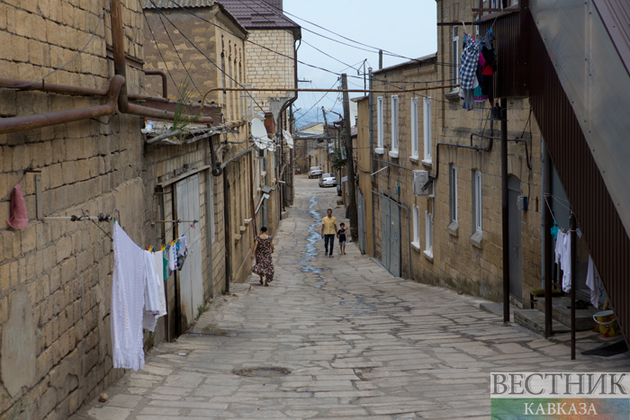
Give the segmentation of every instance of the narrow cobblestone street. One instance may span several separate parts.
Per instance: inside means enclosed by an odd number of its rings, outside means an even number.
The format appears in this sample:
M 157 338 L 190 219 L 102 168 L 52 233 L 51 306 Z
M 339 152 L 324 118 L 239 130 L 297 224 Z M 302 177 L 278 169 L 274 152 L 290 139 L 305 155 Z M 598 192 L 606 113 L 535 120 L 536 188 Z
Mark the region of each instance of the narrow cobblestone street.
M 321 418 L 424 419 L 490 418 L 489 374 L 493 371 L 628 371 L 630 364 L 627 354 L 606 358 L 578 354 L 576 361 L 571 361 L 567 337 L 561 336 L 549 341 L 517 326 L 504 326 L 501 317 L 479 309 L 481 300 L 445 289 L 428 286 L 395 277 L 349 243 L 346 256 L 339 256 L 337 243 L 334 258 L 325 258 L 319 233 L 320 219 L 331 206 L 338 221 L 345 221 L 334 189 L 318 189 L 316 180 L 296 178 L 296 201 L 274 236 L 276 279 L 269 287 L 258 286 L 258 277 L 251 276 L 249 284 L 235 285 L 230 296 L 216 298 L 193 329 L 173 343 L 159 344 L 148 353 L 144 371 L 128 372 L 118 384 L 108 389 L 109 401 L 88 403 L 72 418 L 76 420 L 258 419 L 317 419 Z

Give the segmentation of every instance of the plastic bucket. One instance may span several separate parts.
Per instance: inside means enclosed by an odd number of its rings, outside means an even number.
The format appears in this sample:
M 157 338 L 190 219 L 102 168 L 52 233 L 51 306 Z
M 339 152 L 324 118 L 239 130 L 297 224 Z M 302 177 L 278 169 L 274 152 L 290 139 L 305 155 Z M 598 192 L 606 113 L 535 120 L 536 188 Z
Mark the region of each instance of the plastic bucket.
M 612 310 L 608 310 L 595 313 L 593 316 L 594 321 L 599 325 L 599 332 L 605 337 L 613 337 L 619 335 L 619 330 L 615 315 Z

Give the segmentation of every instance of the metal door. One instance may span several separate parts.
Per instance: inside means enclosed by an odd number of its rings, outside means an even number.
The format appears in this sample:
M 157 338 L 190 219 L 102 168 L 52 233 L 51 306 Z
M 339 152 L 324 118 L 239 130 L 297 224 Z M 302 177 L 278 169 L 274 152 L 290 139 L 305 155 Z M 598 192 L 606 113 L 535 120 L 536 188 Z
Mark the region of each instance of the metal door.
M 199 224 L 180 223 L 178 227 L 180 236 L 187 236 L 187 256 L 182 269 L 179 274 L 180 282 L 180 300 L 182 319 L 182 323 L 186 328 L 192 323 L 198 314 L 198 309 L 204 302 L 203 280 L 202 276 L 201 231 Z M 177 183 L 176 189 L 177 195 L 177 215 L 179 220 L 191 221 L 200 219 L 200 205 L 199 176 L 195 175 Z
M 509 272 L 510 280 L 509 284 L 510 294 L 520 301 L 522 298 L 522 257 L 521 234 L 521 211 L 518 207 L 518 198 L 521 194 L 521 181 L 515 176 L 508 177 L 508 203 L 509 225 L 508 239 L 509 253 Z
M 382 229 L 381 242 L 382 246 L 381 253 L 381 261 L 384 266 L 389 270 L 390 242 L 390 200 L 384 197 L 381 197 L 382 221 Z
M 400 277 L 400 254 L 401 256 L 400 247 L 400 208 L 396 202 L 390 200 L 390 247 L 389 270 L 395 277 Z
M 358 231 L 359 247 L 362 254 L 366 254 L 366 239 L 365 216 L 365 205 L 363 196 L 360 190 L 357 190 L 357 198 L 358 220 Z
M 383 228 L 382 239 L 382 263 L 391 274 L 398 277 L 400 276 L 400 209 L 397 202 L 384 197 L 381 199 L 382 207 L 382 224 Z

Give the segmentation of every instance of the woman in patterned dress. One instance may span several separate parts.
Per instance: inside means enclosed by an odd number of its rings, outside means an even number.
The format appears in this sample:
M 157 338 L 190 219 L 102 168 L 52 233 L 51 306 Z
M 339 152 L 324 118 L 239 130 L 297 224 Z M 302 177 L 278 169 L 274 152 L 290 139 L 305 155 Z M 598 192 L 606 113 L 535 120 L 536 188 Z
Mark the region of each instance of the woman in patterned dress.
M 268 286 L 268 283 L 273 282 L 274 273 L 274 269 L 271 255 L 274 251 L 274 246 L 271 237 L 267 235 L 267 227 L 261 227 L 260 231 L 260 235 L 255 238 L 255 244 L 251 258 L 256 257 L 256 263 L 251 271 L 260 276 L 260 284 L 263 285 L 263 276 L 265 276 L 264 286 Z

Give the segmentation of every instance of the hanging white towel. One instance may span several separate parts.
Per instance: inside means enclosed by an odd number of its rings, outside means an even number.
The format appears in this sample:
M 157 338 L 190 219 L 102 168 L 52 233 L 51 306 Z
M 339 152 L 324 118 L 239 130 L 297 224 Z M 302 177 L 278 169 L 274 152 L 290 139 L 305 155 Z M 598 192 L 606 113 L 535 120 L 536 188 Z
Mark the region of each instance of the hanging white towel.
M 565 293 L 570 292 L 571 288 L 572 265 L 571 258 L 571 235 L 567 233 L 563 235 L 563 241 L 562 250 L 561 267 L 563 272 L 562 283 L 562 288 Z
M 143 319 L 143 328 L 153 332 L 155 328 L 160 311 L 159 282 L 160 284 L 157 273 L 154 254 L 149 251 L 143 251 L 145 260 L 146 273 L 145 292 L 145 301 Z
M 590 301 L 593 306 L 598 309 L 599 300 L 600 298 L 600 289 L 599 284 L 600 280 L 599 275 L 597 271 L 590 255 L 589 256 L 587 271 L 586 282 L 587 287 L 591 290 L 590 297 Z
M 167 309 L 165 291 L 164 281 L 163 252 L 159 251 L 154 253 L 154 257 L 157 276 L 158 279 L 159 291 L 160 307 L 158 316 L 160 317 L 167 314 Z
M 113 360 L 113 368 L 124 368 L 136 370 L 142 369 L 144 364 L 143 335 L 142 324 L 146 275 L 144 251 L 136 245 L 116 222 L 113 228 L 114 266 L 113 273 L 111 309 L 110 319 L 111 325 Z

